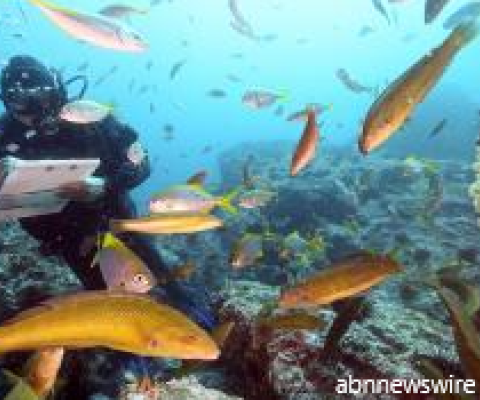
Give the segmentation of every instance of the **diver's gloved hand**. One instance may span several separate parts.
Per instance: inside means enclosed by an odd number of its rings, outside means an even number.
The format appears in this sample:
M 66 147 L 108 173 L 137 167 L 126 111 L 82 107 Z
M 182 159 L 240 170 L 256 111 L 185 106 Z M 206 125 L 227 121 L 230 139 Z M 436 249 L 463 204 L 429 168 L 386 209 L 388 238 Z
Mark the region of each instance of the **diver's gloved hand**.
M 98 177 L 89 177 L 84 181 L 80 181 L 67 184 L 60 187 L 57 191 L 57 196 L 63 199 L 75 201 L 93 201 L 97 199 L 104 191 L 105 183 L 103 179 Z
M 185 286 L 173 280 L 166 283 L 163 287 L 166 294 L 166 298 L 165 300 L 168 304 L 177 309 L 185 314 L 203 328 L 210 331 L 217 325 L 217 321 L 213 312 L 208 305 L 203 302 L 197 301 L 195 294 Z

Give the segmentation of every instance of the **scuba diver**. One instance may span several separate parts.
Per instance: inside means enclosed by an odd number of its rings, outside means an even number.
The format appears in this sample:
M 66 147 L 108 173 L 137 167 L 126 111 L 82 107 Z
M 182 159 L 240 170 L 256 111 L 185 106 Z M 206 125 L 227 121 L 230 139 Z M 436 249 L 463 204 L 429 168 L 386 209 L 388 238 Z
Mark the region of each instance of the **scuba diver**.
M 86 78 L 80 75 L 64 82 L 58 71 L 49 69 L 33 57 L 21 55 L 11 58 L 1 73 L 0 93 L 6 112 L 0 119 L 0 159 L 9 156 L 25 160 L 98 158 L 101 162 L 93 176 L 101 180 L 102 195 L 93 197 L 96 188 L 84 181 L 61 189 L 61 196 L 70 200 L 60 213 L 23 218 L 19 221 L 23 229 L 40 243 L 40 252 L 44 255 L 56 255 L 63 258 L 87 290 L 105 289 L 105 285 L 99 268 L 89 268 L 95 253 L 98 234 L 108 230 L 108 221 L 112 218 L 133 218 L 137 216 L 135 208 L 128 191 L 146 181 L 150 174 L 150 166 L 147 154 L 142 149 L 136 132 L 130 127 L 119 122 L 111 115 L 99 122 L 87 124 L 74 124 L 60 120 L 58 116 L 62 106 L 69 102 L 83 97 L 87 86 Z M 194 303 L 191 292 L 185 285 L 168 278 L 171 274 L 155 248 L 152 238 L 141 234 L 121 234 L 122 241 L 145 262 L 154 275 L 167 282 L 162 288 L 166 302 L 184 312 L 206 329 L 211 329 L 216 322 L 205 304 Z M 68 98 L 67 85 L 83 79 L 83 85 L 78 96 Z

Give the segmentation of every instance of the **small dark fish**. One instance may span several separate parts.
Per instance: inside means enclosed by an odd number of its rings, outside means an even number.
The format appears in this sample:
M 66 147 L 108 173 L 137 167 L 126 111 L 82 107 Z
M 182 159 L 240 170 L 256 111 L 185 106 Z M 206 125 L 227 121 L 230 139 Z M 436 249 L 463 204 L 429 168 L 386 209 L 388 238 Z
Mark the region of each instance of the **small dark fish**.
M 259 37 L 259 39 L 265 42 L 270 42 L 274 41 L 278 39 L 278 35 L 274 33 L 269 33 L 271 34 L 266 34 Z
M 337 78 L 350 90 L 355 93 L 370 92 L 372 91 L 372 88 L 364 86 L 352 78 L 351 77 L 345 69 L 341 68 L 339 68 L 336 73 Z
M 240 59 L 244 57 L 245 56 L 241 53 L 234 53 L 230 56 L 235 59 Z
M 253 31 L 250 26 L 247 26 L 239 24 L 235 21 L 231 21 L 230 24 L 231 28 L 235 30 L 238 33 L 250 39 L 254 40 L 258 40 L 258 38 Z
M 463 6 L 455 12 L 448 17 L 443 24 L 443 29 L 453 29 L 462 24 L 470 22 L 476 19 L 480 14 L 480 2 L 473 2 Z
M 145 84 L 141 86 L 138 91 L 138 94 L 143 94 L 147 92 L 149 88 L 150 87 L 146 84 Z
M 25 37 L 23 33 L 19 32 L 15 33 L 13 33 L 12 36 L 13 38 L 18 39 L 24 39 Z
M 208 174 L 207 171 L 203 170 L 197 173 L 189 178 L 187 181 L 187 184 L 190 185 L 203 186 L 205 183 L 206 178 Z
M 229 8 L 231 12 L 235 22 L 237 26 L 242 27 L 243 27 L 248 31 L 252 32 L 253 30 L 250 23 L 249 23 L 241 13 L 238 8 L 237 1 L 235 0 L 229 0 Z
M 150 2 L 150 6 L 152 7 L 157 5 L 161 3 L 161 0 L 151 0 Z
M 212 151 L 213 147 L 210 145 L 205 146 L 202 150 L 202 154 L 206 154 Z
M 24 10 L 20 3 L 18 3 L 17 6 L 20 12 L 20 16 L 21 15 L 23 20 L 26 24 L 28 23 L 28 19 Z
M 370 26 L 363 26 L 360 30 L 358 34 L 359 37 L 363 37 L 369 34 L 374 32 L 374 29 Z
M 174 64 L 173 65 L 170 71 L 169 77 L 170 75 L 170 80 L 173 80 L 179 72 L 186 62 L 186 60 L 182 60 L 180 61 L 179 61 Z
M 165 124 L 163 129 L 164 129 L 165 132 L 169 133 L 173 133 L 174 129 L 174 126 L 172 124 L 166 123 L 168 124 Z
M 445 118 L 435 125 L 435 126 L 432 130 L 428 135 L 428 138 L 432 138 L 438 135 L 444 128 L 447 123 L 447 119 Z
M 215 98 L 223 98 L 227 96 L 226 92 L 220 89 L 213 89 L 208 92 L 207 93 L 208 96 Z
M 133 77 L 130 81 L 128 88 L 128 91 L 131 93 L 135 85 L 135 80 Z
M 233 74 L 229 74 L 226 76 L 229 81 L 237 83 L 239 83 L 243 81 L 237 76 Z
M 427 24 L 431 23 L 441 12 L 448 2 L 450 0 L 426 0 L 425 7 L 424 21 Z
M 77 70 L 78 72 L 82 72 L 84 71 L 88 68 L 89 64 L 88 62 L 86 62 L 82 63 L 79 67 L 78 65 Z
M 151 70 L 151 69 L 153 65 L 153 61 L 149 60 L 146 64 L 145 66 L 147 70 Z
M 131 16 L 136 14 L 139 15 L 143 14 L 144 15 L 148 13 L 148 9 L 137 8 L 121 4 L 115 4 L 104 7 L 97 13 L 105 16 L 113 18 L 123 18 Z
M 388 14 L 386 10 L 381 1 L 382 0 L 372 0 L 372 3 L 376 10 L 385 18 L 388 23 L 389 25 L 390 23 L 390 19 Z
M 118 66 L 114 65 L 105 73 L 97 78 L 98 79 L 94 82 L 94 86 L 97 86 L 104 82 L 104 81 L 112 75 L 118 70 Z
M 150 113 L 154 113 L 155 111 L 155 105 L 152 103 L 150 103 L 149 108 Z

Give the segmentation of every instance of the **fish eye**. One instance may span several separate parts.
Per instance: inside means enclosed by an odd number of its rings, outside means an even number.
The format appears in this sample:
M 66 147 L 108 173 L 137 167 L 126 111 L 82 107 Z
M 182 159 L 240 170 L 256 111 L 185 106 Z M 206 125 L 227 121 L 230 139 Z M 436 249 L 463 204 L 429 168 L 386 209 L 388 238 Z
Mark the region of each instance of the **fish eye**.
M 143 283 L 147 284 L 149 283 L 148 278 L 141 274 L 138 274 L 133 277 L 133 283 Z

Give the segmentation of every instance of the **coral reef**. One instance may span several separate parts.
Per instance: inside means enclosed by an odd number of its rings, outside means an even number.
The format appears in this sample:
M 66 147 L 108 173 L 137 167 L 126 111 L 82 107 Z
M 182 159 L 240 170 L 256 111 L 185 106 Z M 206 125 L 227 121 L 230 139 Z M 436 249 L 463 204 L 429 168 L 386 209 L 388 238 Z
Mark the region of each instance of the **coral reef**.
M 402 159 L 373 156 L 366 159 L 351 154 L 350 149 L 321 148 L 317 160 L 296 178 L 289 178 L 288 170 L 293 144 L 286 142 L 244 144 L 225 152 L 219 158 L 223 189 L 230 189 L 241 183 L 243 166 L 247 159 L 259 185 L 275 192 L 276 197 L 263 208 L 243 210 L 236 215 L 221 214 L 227 229 L 185 236 L 159 236 L 157 242 L 158 249 L 171 269 L 193 260 L 197 267 L 185 284 L 197 298 L 216 304 L 220 320 L 234 319 L 236 324 L 219 361 L 199 369 L 184 379 L 169 381 L 179 364 L 168 360 L 150 360 L 149 370 L 157 371 L 161 389 L 191 398 L 227 398 L 221 392 L 234 393 L 248 399 L 337 399 L 335 388 L 337 379 L 350 375 L 356 378 L 422 378 L 416 367 L 416 359 L 428 359 L 456 374 L 460 371 L 447 312 L 433 291 L 422 283 L 435 272 L 446 267 L 454 269 L 462 279 L 479 284 L 480 272 L 474 266 L 479 260 L 478 239 L 480 232 L 469 194 L 473 195 L 476 208 L 480 212 L 480 167 L 476 165 L 477 179 L 469 191 L 468 186 L 476 178 L 466 162 L 457 161 L 408 162 Z M 283 287 L 324 267 L 358 248 L 386 252 L 394 250 L 404 267 L 404 272 L 365 294 L 365 304 L 358 316 L 352 319 L 332 350 L 323 348 L 332 322 L 342 312 L 336 307 L 327 307 L 318 312 L 328 323 L 327 328 L 320 331 L 263 329 L 256 324 L 257 316 L 271 307 Z M 0 280 L 2 284 L 0 315 L 3 319 L 41 299 L 80 288 L 76 278 L 59 259 L 42 255 L 35 240 L 26 237 L 16 223 L 2 224 Z M 96 398 L 114 399 L 121 385 L 121 379 L 111 379 L 123 364 L 119 353 L 94 349 L 68 352 L 61 372 L 70 393 L 97 393 Z M 285 259 L 279 255 L 277 242 L 265 248 L 265 256 L 256 266 L 234 271 L 229 264 L 229 254 L 233 244 L 246 231 L 262 233 L 269 237 L 283 238 L 297 231 L 302 238 L 319 237 L 326 245 L 315 259 L 302 256 Z M 2 357 L 2 366 L 17 368 L 21 363 L 22 355 Z M 219 391 L 210 393 L 205 386 Z
M 377 288 L 368 296 L 369 310 L 360 320 L 353 323 L 343 338 L 337 354 L 324 354 L 323 347 L 328 329 L 316 332 L 300 331 L 280 331 L 259 332 L 255 326 L 255 320 L 262 307 L 277 297 L 279 288 L 262 285 L 257 282 L 238 281 L 222 292 L 223 303 L 220 312 L 222 318 L 235 320 L 237 324 L 223 356 L 224 360 L 231 374 L 240 374 L 245 381 L 245 397 L 249 399 L 269 398 L 276 399 L 321 399 L 336 395 L 335 388 L 338 379 L 346 379 L 349 375 L 358 379 L 422 378 L 416 368 L 416 360 L 422 355 L 441 360 L 447 364 L 454 364 L 458 362 L 449 324 L 436 320 L 421 312 L 409 309 L 398 303 L 391 303 L 385 299 L 388 287 Z M 327 309 L 320 312 L 330 322 L 335 318 L 335 312 Z

